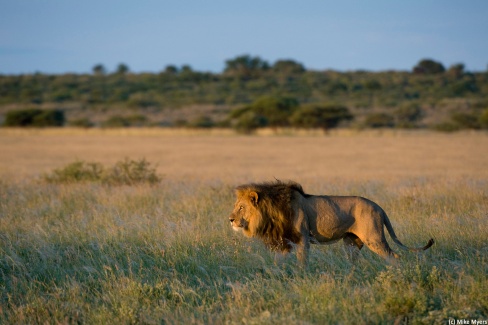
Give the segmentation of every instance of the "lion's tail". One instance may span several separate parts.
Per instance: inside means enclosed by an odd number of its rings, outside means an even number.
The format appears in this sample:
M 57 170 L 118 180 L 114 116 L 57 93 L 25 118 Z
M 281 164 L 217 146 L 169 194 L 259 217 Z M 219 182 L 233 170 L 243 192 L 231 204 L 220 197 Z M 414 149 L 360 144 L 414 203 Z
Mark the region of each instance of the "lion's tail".
M 411 251 L 415 252 L 419 252 L 427 249 L 431 247 L 434 243 L 435 242 L 433 238 L 432 237 L 424 247 L 412 248 L 406 246 L 402 243 L 400 241 L 397 237 L 391 224 L 389 219 L 386 214 L 387 213 L 383 213 L 384 223 L 390 235 L 393 240 L 400 248 Z

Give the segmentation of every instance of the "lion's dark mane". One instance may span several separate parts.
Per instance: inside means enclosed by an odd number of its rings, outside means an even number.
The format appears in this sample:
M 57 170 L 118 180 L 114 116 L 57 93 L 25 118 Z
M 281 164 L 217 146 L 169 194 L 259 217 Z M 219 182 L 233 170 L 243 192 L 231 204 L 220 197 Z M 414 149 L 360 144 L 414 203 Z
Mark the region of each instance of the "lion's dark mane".
M 299 243 L 301 239 L 301 235 L 295 230 L 294 225 L 295 214 L 292 205 L 294 198 L 294 192 L 298 192 L 301 196 L 306 196 L 301 185 L 291 181 L 285 182 L 279 181 L 255 184 L 257 183 L 242 185 L 236 188 L 239 191 L 253 191 L 257 193 L 259 198 L 257 205 L 262 215 L 262 220 L 256 229 L 253 235 L 263 240 L 266 246 L 273 250 L 288 252 L 292 249 L 293 245 Z

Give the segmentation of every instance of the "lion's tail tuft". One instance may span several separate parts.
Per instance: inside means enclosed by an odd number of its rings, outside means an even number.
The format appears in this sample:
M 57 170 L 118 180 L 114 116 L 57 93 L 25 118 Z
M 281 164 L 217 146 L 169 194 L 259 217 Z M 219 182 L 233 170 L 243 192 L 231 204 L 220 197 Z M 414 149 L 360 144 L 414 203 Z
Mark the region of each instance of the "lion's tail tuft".
M 427 245 L 422 248 L 424 250 L 426 250 L 432 246 L 435 242 L 435 241 L 432 237 L 427 244 Z

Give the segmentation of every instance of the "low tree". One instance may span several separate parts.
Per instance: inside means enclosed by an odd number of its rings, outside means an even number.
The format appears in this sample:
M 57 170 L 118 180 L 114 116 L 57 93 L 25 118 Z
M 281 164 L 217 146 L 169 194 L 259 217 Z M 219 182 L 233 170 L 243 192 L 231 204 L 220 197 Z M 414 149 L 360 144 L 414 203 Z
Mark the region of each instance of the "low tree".
M 210 116 L 205 115 L 201 115 L 201 116 L 195 118 L 187 123 L 187 126 L 191 128 L 211 128 L 215 126 L 215 123 Z
M 178 75 L 180 80 L 188 82 L 198 82 L 198 80 L 200 80 L 202 73 L 201 73 L 194 71 L 190 65 L 183 65 L 180 70 Z
M 278 73 L 289 74 L 298 74 L 302 73 L 306 71 L 303 65 L 293 60 L 279 60 L 274 63 L 274 64 L 272 68 L 273 71 Z
M 364 122 L 364 126 L 372 128 L 389 128 L 394 126 L 395 122 L 394 117 L 389 114 L 385 113 L 373 113 L 369 115 L 368 115 L 365 120 Z
M 93 74 L 99 76 L 104 75 L 106 74 L 106 70 L 103 64 L 97 64 L 92 68 Z
M 397 126 L 403 128 L 413 128 L 418 121 L 422 119 L 423 115 L 423 112 L 420 106 L 416 104 L 407 104 L 402 106 L 395 110 L 395 114 L 396 122 Z
M 445 71 L 445 67 L 439 62 L 437 62 L 431 59 L 423 59 L 413 68 L 413 72 L 417 74 L 435 74 L 444 73 Z
M 481 113 L 479 117 L 479 122 L 481 127 L 485 129 L 488 129 L 488 107 L 481 112 Z
M 348 108 L 344 106 L 331 104 L 329 105 L 308 105 L 297 110 L 290 118 L 291 125 L 303 128 L 320 128 L 326 131 L 339 125 L 343 121 L 349 121 L 353 119 L 353 117 Z
M 449 67 L 448 71 L 447 72 L 449 75 L 457 79 L 461 78 L 464 75 L 465 71 L 465 65 L 462 63 L 458 63 Z
M 259 126 L 281 127 L 289 126 L 289 116 L 293 114 L 298 107 L 299 103 L 295 98 L 281 97 L 265 96 L 258 99 L 249 105 L 233 111 L 230 115 L 230 119 L 237 120 L 244 119 L 250 123 L 249 121 L 258 121 L 257 123 L 253 123 Z M 267 122 L 263 126 L 263 121 Z
M 38 109 L 24 109 L 22 110 L 16 110 L 7 112 L 5 117 L 4 126 L 11 127 L 25 127 L 32 126 L 33 121 L 34 117 L 42 113 L 42 110 Z
M 148 120 L 145 115 L 138 114 L 128 115 L 130 116 L 115 115 L 110 117 L 106 120 L 101 123 L 102 128 L 112 128 L 135 127 L 141 127 L 147 125 Z
M 129 72 L 129 68 L 126 64 L 122 63 L 121 63 L 117 66 L 116 73 L 116 74 L 123 75 Z
M 451 118 L 452 122 L 453 122 L 461 128 L 466 129 L 479 129 L 481 128 L 479 116 L 477 114 L 469 112 L 455 112 L 451 114 Z
M 58 127 L 63 126 L 65 121 L 64 112 L 61 110 L 51 109 L 53 110 L 29 109 L 25 109 L 23 110 L 19 110 L 11 111 L 7 112 L 5 119 L 4 125 L 11 127 Z
M 243 55 L 226 61 L 226 66 L 224 72 L 227 75 L 240 77 L 245 79 L 248 78 L 256 77 L 262 74 L 263 71 L 267 71 L 269 68 L 269 64 L 258 56 L 252 57 L 249 55 Z
M 239 117 L 231 122 L 231 124 L 236 131 L 240 133 L 249 134 L 259 128 L 266 127 L 268 123 L 267 119 L 263 116 L 247 110 L 242 113 Z
M 164 73 L 168 74 L 169 75 L 176 75 L 179 71 L 177 67 L 173 65 L 167 65 L 165 68 Z
M 64 125 L 65 121 L 65 116 L 63 111 L 61 110 L 56 109 L 53 109 L 49 110 L 44 110 L 39 114 L 34 117 L 33 121 L 32 126 L 39 127 L 60 127 Z
M 90 128 L 95 126 L 95 125 L 90 119 L 86 118 L 77 118 L 79 119 L 75 119 L 68 121 L 68 125 L 72 127 L 85 128 Z
M 250 105 L 250 110 L 253 112 L 266 118 L 269 126 L 274 127 L 281 127 L 289 125 L 289 116 L 298 108 L 299 104 L 297 100 L 293 98 L 283 97 L 264 96 L 258 99 Z

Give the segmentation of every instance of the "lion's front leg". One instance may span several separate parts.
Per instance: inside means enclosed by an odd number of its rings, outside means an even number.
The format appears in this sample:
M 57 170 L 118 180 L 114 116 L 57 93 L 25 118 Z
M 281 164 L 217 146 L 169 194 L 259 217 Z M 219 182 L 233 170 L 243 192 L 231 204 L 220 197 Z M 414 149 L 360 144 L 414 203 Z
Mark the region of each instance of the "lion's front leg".
M 286 252 L 284 252 L 276 251 L 274 255 L 274 261 L 275 265 L 279 266 L 283 265 L 287 257 L 288 253 Z
M 308 262 L 308 258 L 310 247 L 310 240 L 308 236 L 303 236 L 301 242 L 297 245 L 296 250 L 297 254 L 297 258 L 300 263 L 303 267 L 307 267 Z
M 295 226 L 296 231 L 300 233 L 300 240 L 295 246 L 296 251 L 298 260 L 302 267 L 306 267 L 308 262 L 308 258 L 310 247 L 310 229 L 306 214 L 304 210 L 299 208 L 294 212 L 297 216 Z

